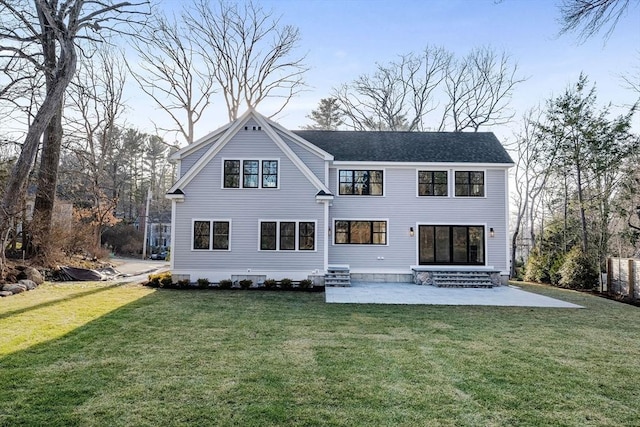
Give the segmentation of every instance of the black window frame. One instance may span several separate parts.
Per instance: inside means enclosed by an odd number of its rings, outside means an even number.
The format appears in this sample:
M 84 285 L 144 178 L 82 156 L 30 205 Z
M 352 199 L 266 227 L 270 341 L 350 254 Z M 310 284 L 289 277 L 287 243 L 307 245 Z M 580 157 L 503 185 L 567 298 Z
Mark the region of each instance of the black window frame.
M 278 160 L 262 160 L 261 163 L 262 188 L 269 189 L 278 188 L 278 182 L 279 164 Z M 275 173 L 271 170 L 271 166 L 266 166 L 275 164 Z M 270 182 L 268 178 L 273 177 L 273 182 Z M 267 168 L 267 173 L 265 173 L 265 168 Z
M 419 232 L 419 240 L 418 245 L 419 249 L 418 260 L 418 265 L 471 265 L 480 266 L 486 264 L 486 227 L 481 225 L 446 225 L 422 224 L 418 226 Z M 456 252 L 456 232 L 466 228 L 465 247 L 466 261 L 461 261 L 455 258 L 460 254 Z M 424 249 L 432 249 L 431 254 L 433 261 L 424 261 L 423 254 L 422 239 L 427 237 L 425 233 L 431 233 L 432 246 Z M 438 248 L 438 241 L 436 236 L 438 232 L 445 231 L 446 228 L 447 248 L 443 254 Z M 480 232 L 480 246 L 471 245 L 473 241 L 470 229 L 474 229 Z M 482 257 L 481 261 L 473 260 L 474 254 L 476 259 L 479 253 Z M 442 261 L 446 259 L 449 261 Z
M 227 189 L 279 189 L 279 178 L 280 160 L 276 159 L 223 159 L 223 169 L 222 188 Z
M 384 220 L 334 220 L 334 244 L 365 245 L 386 246 L 388 241 L 388 221 Z M 356 234 L 353 229 L 359 224 L 364 224 L 369 223 L 369 242 L 364 242 L 358 241 L 354 242 Z
M 192 229 L 193 233 L 192 242 L 192 249 L 199 251 L 224 250 L 226 251 L 230 250 L 230 244 L 231 222 L 228 220 L 212 220 L 198 219 L 193 221 L 193 225 Z M 197 246 L 198 239 L 203 244 Z M 223 229 L 219 228 L 224 224 Z
M 193 227 L 192 250 L 210 250 L 211 246 L 211 221 L 207 220 L 193 220 Z M 199 247 L 196 243 L 206 243 L 206 248 L 204 244 Z M 206 224 L 206 232 L 201 228 Z M 206 235 L 206 240 L 203 239 Z M 197 226 L 200 225 L 200 227 Z
M 423 197 L 448 197 L 448 171 L 444 170 L 418 170 L 418 196 Z M 444 174 L 444 183 L 441 179 L 437 179 L 437 174 Z M 444 189 L 444 194 L 435 194 L 437 193 L 436 189 Z M 428 180 L 423 178 L 428 177 Z
M 240 160 L 224 160 L 223 165 L 223 188 L 240 188 L 241 166 Z M 235 177 L 235 182 L 231 182 L 229 181 Z M 230 166 L 233 164 L 235 166 Z
M 296 222 L 292 221 L 280 221 L 278 224 L 279 242 L 278 246 L 280 250 L 292 251 L 296 251 Z
M 292 220 L 263 220 L 259 221 L 260 239 L 259 251 L 281 251 L 285 252 L 312 251 L 316 251 L 316 221 Z M 273 233 L 265 234 L 265 224 L 274 224 L 273 229 Z M 268 246 L 264 243 L 272 243 L 267 239 L 273 239 L 273 244 Z
M 384 196 L 384 170 L 380 169 L 339 169 L 338 174 L 338 191 L 340 196 L 370 196 L 377 197 Z M 379 185 L 380 189 L 380 194 L 372 194 L 372 189 L 375 185 Z M 373 176 L 379 174 L 379 180 L 372 180 Z M 362 192 L 356 190 L 361 186 L 362 188 Z
M 212 250 L 229 250 L 230 246 L 230 232 L 231 226 L 230 221 L 222 221 L 214 220 L 211 227 L 212 233 Z M 226 224 L 226 230 L 221 232 L 217 226 Z
M 485 197 L 486 192 L 485 189 L 485 175 L 484 171 L 455 171 L 454 176 L 454 186 L 455 188 L 454 193 L 456 197 Z M 481 182 L 479 183 L 474 181 L 472 177 L 477 175 L 481 177 Z M 474 186 L 479 186 L 481 191 L 479 192 L 474 191 Z
M 298 224 L 298 250 L 303 251 L 311 251 L 315 250 L 315 233 L 316 223 L 308 221 L 300 221 Z M 309 240 L 311 244 L 309 248 Z
M 243 188 L 259 188 L 260 182 L 260 160 L 242 160 L 242 176 Z M 251 185 L 251 183 L 246 179 L 251 177 L 254 177 L 254 181 L 255 185 Z M 247 167 L 251 168 L 247 174 Z

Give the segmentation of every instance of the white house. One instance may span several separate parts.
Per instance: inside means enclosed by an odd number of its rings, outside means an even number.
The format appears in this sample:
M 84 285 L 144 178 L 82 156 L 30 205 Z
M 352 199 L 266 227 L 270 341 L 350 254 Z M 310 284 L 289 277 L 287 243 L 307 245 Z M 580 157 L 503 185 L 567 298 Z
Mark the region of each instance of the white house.
M 391 281 L 411 281 L 422 271 L 488 271 L 507 279 L 509 269 L 508 240 L 508 170 L 514 163 L 493 133 L 408 132 L 290 131 L 250 109 L 243 116 L 177 152 L 171 158 L 178 163 L 178 179 L 166 196 L 172 200 L 171 240 L 172 244 L 171 269 L 176 278 L 207 278 L 212 281 L 250 276 L 259 280 L 289 278 L 296 280 L 321 276 L 343 268 L 354 278 Z

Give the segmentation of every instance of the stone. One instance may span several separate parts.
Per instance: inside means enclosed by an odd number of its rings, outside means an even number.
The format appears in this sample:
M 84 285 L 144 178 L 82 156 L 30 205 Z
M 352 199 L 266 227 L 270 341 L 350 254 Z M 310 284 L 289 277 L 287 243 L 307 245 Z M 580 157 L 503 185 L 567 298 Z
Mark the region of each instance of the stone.
M 7 284 L 3 285 L 2 290 L 12 292 L 12 294 L 16 294 L 24 292 L 28 289 L 25 285 L 19 283 L 15 283 L 13 284 Z
M 33 281 L 36 285 L 40 285 L 45 281 L 41 273 L 36 269 L 32 267 L 24 267 L 22 271 L 17 278 L 20 279 L 27 279 Z
M 32 280 L 26 279 L 22 279 L 17 283 L 25 285 L 27 288 L 27 290 L 31 290 L 36 289 L 38 285 Z
M 12 292 L 8 291 L 0 291 L 0 297 L 5 297 L 12 296 L 13 294 Z

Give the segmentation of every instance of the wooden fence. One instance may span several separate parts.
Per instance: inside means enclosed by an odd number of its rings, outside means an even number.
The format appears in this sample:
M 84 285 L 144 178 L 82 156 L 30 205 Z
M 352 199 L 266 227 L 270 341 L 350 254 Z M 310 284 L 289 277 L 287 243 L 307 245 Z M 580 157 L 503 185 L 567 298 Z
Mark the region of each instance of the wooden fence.
M 607 261 L 607 289 L 609 293 L 616 295 L 627 297 L 633 300 L 640 300 L 640 259 L 626 258 L 609 258 Z

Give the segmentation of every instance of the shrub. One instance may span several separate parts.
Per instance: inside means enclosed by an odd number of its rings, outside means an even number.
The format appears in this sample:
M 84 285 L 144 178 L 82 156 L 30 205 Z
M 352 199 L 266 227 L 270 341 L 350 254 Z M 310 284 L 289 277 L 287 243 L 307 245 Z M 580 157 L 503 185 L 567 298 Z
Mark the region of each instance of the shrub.
M 224 279 L 219 282 L 219 288 L 222 289 L 231 289 L 233 284 L 232 280 L 228 279 Z
M 564 262 L 559 270 L 560 277 L 559 285 L 563 287 L 575 289 L 594 289 L 598 282 L 598 272 L 594 264 L 588 255 L 583 252 L 581 246 L 574 246 L 567 255 Z
M 199 288 L 208 288 L 210 284 L 210 281 L 206 278 L 201 278 L 197 279 L 197 284 Z
M 307 289 L 311 287 L 312 285 L 312 281 L 308 279 L 304 279 L 299 282 L 299 287 L 303 289 Z
M 254 282 L 250 279 L 242 279 L 244 280 L 240 280 L 239 283 L 242 289 L 246 289 L 250 288 L 253 283 Z
M 292 280 L 288 278 L 283 278 L 280 282 L 280 286 L 284 289 L 290 289 L 292 286 Z
M 149 285 L 153 287 L 170 287 L 172 284 L 171 272 L 164 272 L 162 273 L 152 274 L 148 276 L 149 278 Z
M 189 279 L 182 279 L 178 281 L 177 284 L 179 288 L 188 288 L 190 284 L 190 283 Z
M 263 284 L 266 289 L 271 289 L 275 288 L 277 283 L 276 282 L 274 279 L 266 279 L 263 283 Z
M 163 287 L 171 287 L 173 283 L 170 271 L 165 274 L 163 274 L 163 275 L 160 279 L 160 286 Z

